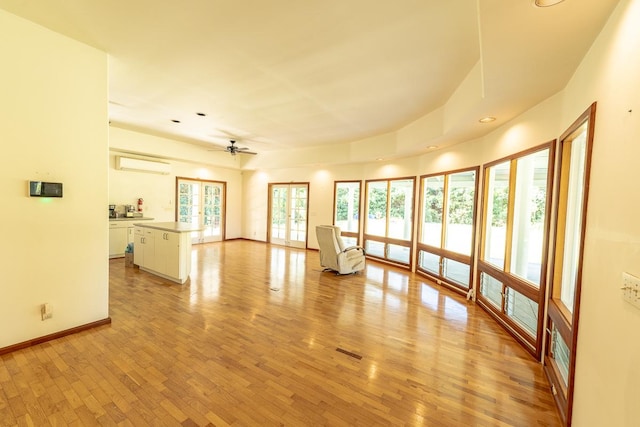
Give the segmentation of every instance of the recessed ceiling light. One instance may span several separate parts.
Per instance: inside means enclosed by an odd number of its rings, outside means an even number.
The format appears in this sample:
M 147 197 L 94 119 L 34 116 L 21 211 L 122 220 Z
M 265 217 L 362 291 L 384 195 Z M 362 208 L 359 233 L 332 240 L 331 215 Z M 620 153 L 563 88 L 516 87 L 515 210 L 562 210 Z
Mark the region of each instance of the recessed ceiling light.
M 376 158 L 377 161 L 381 161 L 384 159 L 382 158 Z
M 199 116 L 203 117 L 207 115 L 206 114 L 201 112 L 199 112 L 195 113 Z
M 494 117 L 488 116 L 480 119 L 479 120 L 480 123 L 489 123 L 494 121 L 497 119 Z
M 553 6 L 560 3 L 564 1 L 565 0 L 533 0 L 533 4 L 538 7 L 546 7 Z
M 429 149 L 429 150 L 438 148 L 438 146 L 430 145 L 432 146 L 428 146 L 427 149 Z
M 181 123 L 181 121 L 180 120 L 172 119 L 171 121 L 174 123 Z

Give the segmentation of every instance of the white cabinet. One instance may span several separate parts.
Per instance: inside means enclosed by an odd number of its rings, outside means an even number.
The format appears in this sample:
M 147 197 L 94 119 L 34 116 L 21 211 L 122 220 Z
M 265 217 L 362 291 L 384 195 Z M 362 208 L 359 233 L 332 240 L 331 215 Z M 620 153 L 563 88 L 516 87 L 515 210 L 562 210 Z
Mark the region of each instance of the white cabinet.
M 179 277 L 181 268 L 179 257 L 180 257 L 180 233 L 162 231 L 160 230 L 156 230 L 156 258 L 155 269 L 158 271 L 171 277 Z
M 128 243 L 134 242 L 134 221 L 128 221 L 119 220 L 117 221 L 109 221 L 109 258 L 123 257 Z
M 120 222 L 110 222 L 109 235 L 109 257 L 111 258 L 124 256 L 125 249 L 128 243 L 127 236 L 127 227 L 126 223 Z
M 155 234 L 153 229 L 138 227 L 134 227 L 134 264 L 151 269 L 155 269 Z
M 141 269 L 179 283 L 184 283 L 188 277 L 190 272 L 191 250 L 190 234 L 183 232 L 176 232 L 141 226 L 136 226 L 134 230 L 135 241 L 134 244 L 134 264 L 139 265 Z

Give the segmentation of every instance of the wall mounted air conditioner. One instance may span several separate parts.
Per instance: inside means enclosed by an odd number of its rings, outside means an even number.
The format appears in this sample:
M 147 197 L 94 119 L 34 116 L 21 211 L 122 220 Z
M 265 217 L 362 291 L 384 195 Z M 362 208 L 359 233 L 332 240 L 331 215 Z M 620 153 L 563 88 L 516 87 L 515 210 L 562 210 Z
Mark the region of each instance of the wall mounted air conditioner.
M 170 174 L 170 164 L 161 162 L 140 159 L 118 156 L 116 157 L 116 169 L 130 171 L 146 172 L 150 173 L 165 174 Z

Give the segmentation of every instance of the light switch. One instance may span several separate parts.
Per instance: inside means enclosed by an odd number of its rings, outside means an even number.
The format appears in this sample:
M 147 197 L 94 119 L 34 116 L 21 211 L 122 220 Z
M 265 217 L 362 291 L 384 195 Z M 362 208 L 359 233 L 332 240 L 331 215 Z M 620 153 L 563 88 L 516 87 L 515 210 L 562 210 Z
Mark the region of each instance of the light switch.
M 623 296 L 624 300 L 633 305 L 640 310 L 640 278 L 634 276 L 628 273 L 623 272 L 622 277 L 622 284 Z

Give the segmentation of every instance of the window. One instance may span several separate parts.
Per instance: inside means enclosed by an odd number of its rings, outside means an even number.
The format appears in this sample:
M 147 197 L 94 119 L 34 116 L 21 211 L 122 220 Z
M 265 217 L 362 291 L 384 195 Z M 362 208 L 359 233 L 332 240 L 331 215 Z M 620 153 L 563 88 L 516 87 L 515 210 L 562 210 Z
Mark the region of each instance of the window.
M 336 181 L 334 191 L 334 225 L 340 227 L 341 235 L 346 246 L 357 246 L 359 241 L 358 239 L 360 228 L 360 203 L 361 181 Z
M 411 267 L 411 253 L 413 229 L 413 211 L 415 178 L 400 178 L 398 179 L 366 181 L 366 211 L 364 241 L 364 245 L 367 255 Z
M 545 372 L 552 386 L 553 394 L 565 424 L 571 419 L 578 329 L 582 262 L 588 193 L 589 174 L 595 121 L 596 104 L 595 103 L 560 137 L 558 165 L 559 177 L 556 191 L 558 198 L 556 205 L 556 229 L 548 307 L 548 334 L 544 366 Z
M 467 292 L 472 283 L 471 270 L 475 230 L 475 214 L 478 168 L 421 177 L 420 210 L 420 228 L 418 240 L 418 271 L 428 274 L 457 289 Z
M 548 216 L 553 159 L 553 148 L 550 143 L 485 166 L 484 181 L 482 239 L 479 263 L 480 283 L 478 302 L 489 311 L 535 355 L 539 357 L 542 345 L 542 319 L 547 251 L 545 242 L 549 223 Z

